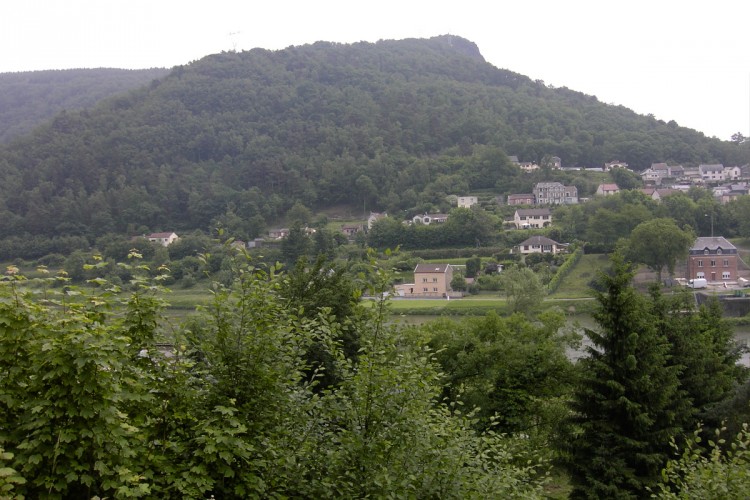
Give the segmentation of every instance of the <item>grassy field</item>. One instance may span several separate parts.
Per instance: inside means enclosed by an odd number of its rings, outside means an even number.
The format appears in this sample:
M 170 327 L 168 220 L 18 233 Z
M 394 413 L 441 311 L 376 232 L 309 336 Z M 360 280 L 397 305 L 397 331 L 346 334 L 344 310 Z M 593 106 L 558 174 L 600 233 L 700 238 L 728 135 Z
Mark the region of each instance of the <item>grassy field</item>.
M 593 297 L 592 291 L 589 286 L 590 281 L 596 277 L 599 271 L 604 269 L 608 266 L 609 260 L 609 256 L 602 254 L 584 254 L 578 263 L 564 279 L 556 291 L 549 297 L 553 299 L 577 299 Z

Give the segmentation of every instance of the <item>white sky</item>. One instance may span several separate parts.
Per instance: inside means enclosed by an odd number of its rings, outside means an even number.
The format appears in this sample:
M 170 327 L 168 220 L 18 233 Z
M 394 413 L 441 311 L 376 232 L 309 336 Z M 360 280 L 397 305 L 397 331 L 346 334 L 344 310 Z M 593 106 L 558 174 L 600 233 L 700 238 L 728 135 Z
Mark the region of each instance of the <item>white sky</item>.
M 489 64 L 595 96 L 602 102 L 620 104 L 642 114 L 650 113 L 665 121 L 671 120 L 727 141 L 735 131 L 750 137 L 750 2 L 743 0 L 688 1 L 684 0 L 631 0 L 624 3 L 604 0 L 430 0 L 382 0 L 376 1 L 338 0 L 3 0 L 0 4 L 0 72 L 107 67 L 137 69 L 185 64 L 211 54 L 228 50 L 248 50 L 255 47 L 278 49 L 322 40 L 346 43 L 384 39 L 423 38 L 450 33 L 474 41 Z

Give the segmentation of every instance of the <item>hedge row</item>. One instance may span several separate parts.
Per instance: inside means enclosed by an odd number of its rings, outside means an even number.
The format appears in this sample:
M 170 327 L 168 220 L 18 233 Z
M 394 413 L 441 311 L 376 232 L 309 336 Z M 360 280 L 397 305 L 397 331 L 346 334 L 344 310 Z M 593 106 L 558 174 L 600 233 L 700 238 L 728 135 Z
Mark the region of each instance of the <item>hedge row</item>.
M 508 250 L 504 247 L 466 247 L 462 248 L 448 248 L 438 249 L 416 250 L 409 250 L 409 255 L 427 260 L 457 258 L 470 258 L 474 256 L 485 257 L 493 257 L 497 254 L 507 254 Z
M 548 293 L 550 294 L 555 292 L 564 278 L 565 278 L 580 260 L 584 252 L 583 246 L 579 246 L 559 268 L 548 284 Z

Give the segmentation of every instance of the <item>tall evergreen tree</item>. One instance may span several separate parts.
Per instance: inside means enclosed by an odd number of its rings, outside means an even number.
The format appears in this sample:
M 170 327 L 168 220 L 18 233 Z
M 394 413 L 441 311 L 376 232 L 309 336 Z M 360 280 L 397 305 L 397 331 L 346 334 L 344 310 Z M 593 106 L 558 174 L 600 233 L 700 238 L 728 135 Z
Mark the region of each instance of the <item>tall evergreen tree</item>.
M 657 326 L 668 340 L 671 348 L 670 363 L 681 370 L 680 384 L 692 407 L 683 414 L 685 429 L 692 430 L 701 422 L 708 431 L 721 427 L 723 420 L 731 417 L 717 406 L 732 397 L 739 384 L 747 378 L 747 370 L 737 364 L 741 353 L 734 339 L 734 333 L 724 318 L 720 304 L 715 299 L 700 307 L 698 311 L 694 311 L 694 299 L 692 294 L 679 294 L 672 297 L 664 297 L 656 284 L 651 289 L 651 307 Z
M 564 461 L 574 487 L 571 498 L 638 498 L 648 496 L 647 487 L 656 484 L 660 470 L 668 460 L 670 438 L 682 431 L 677 418 L 684 411 L 685 401 L 679 388 L 678 368 L 669 364 L 669 345 L 663 333 L 657 328 L 644 298 L 632 288 L 633 267 L 616 254 L 613 258 L 611 273 L 601 275 L 602 292 L 597 295 L 599 306 L 594 316 L 600 329 L 586 331 L 594 346 L 588 349 L 588 356 L 580 361 L 580 379 L 573 398 L 570 433 L 562 446 Z

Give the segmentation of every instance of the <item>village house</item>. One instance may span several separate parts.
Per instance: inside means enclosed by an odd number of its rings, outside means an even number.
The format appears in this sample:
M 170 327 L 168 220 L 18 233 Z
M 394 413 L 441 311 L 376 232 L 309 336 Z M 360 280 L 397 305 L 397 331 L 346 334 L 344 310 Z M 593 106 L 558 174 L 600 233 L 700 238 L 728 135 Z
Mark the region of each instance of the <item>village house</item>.
M 613 168 L 623 168 L 628 169 L 629 165 L 625 162 L 619 161 L 615 161 L 609 162 L 604 164 L 604 168 L 603 169 L 604 171 L 608 171 L 612 169 Z
M 372 228 L 373 224 L 377 221 L 385 217 L 387 217 L 387 214 L 385 213 L 370 212 L 370 214 L 367 221 L 367 226 L 368 230 Z
M 520 243 L 516 248 L 520 254 L 545 253 L 557 254 L 559 252 L 563 249 L 563 245 L 547 237 L 537 235 L 529 238 Z
M 659 173 L 651 168 L 649 168 L 643 171 L 642 171 L 640 175 L 642 180 L 644 184 L 648 184 L 657 185 L 661 183 L 661 177 Z
M 738 249 L 723 237 L 698 237 L 689 251 L 687 266 L 687 279 L 705 278 L 708 282 L 736 281 L 738 277 Z
M 665 197 L 682 192 L 682 191 L 672 188 L 664 188 L 646 187 L 639 190 L 655 201 L 659 202 Z
M 547 208 L 533 208 L 529 209 L 517 209 L 515 212 L 513 222 L 517 229 L 541 228 L 549 226 L 552 221 L 551 211 Z
M 683 179 L 689 180 L 693 184 L 702 184 L 703 182 L 701 176 L 699 167 L 685 167 L 683 174 Z
M 158 232 L 149 234 L 146 238 L 151 242 L 157 243 L 165 247 L 178 240 L 179 238 L 177 234 L 173 232 Z
M 724 180 L 730 181 L 735 180 L 740 180 L 743 176 L 742 172 L 742 168 L 738 166 L 734 166 L 732 167 L 726 167 L 723 172 L 724 172 Z
M 748 188 L 747 183 L 743 182 L 744 183 L 738 183 L 719 186 L 713 188 L 713 195 L 721 204 L 725 204 L 736 199 L 741 196 L 747 195 L 750 191 Z
M 539 205 L 552 204 L 574 204 L 578 203 L 578 194 L 576 186 L 565 186 L 558 182 L 540 182 L 535 185 L 533 189 L 533 193 L 535 197 L 535 203 Z
M 720 182 L 725 180 L 724 173 L 724 166 L 721 164 L 702 164 L 698 166 L 701 179 L 705 182 Z
M 269 239 L 278 240 L 285 238 L 289 233 L 289 229 L 287 228 L 282 228 L 278 229 L 275 229 L 269 230 L 268 235 Z
M 417 215 L 413 217 L 412 222 L 416 224 L 420 224 L 429 225 L 433 223 L 438 224 L 446 222 L 448 218 L 448 214 L 425 214 L 421 215 Z
M 341 228 L 342 233 L 348 237 L 348 238 L 352 238 L 353 237 L 363 229 L 362 225 L 342 225 Z
M 508 195 L 507 202 L 508 205 L 533 205 L 535 200 L 534 195 L 530 193 L 525 194 L 512 194 Z
M 613 195 L 621 191 L 617 185 L 618 184 L 610 183 L 608 184 L 600 184 L 597 188 L 596 195 L 601 196 Z
M 450 264 L 432 263 L 423 263 L 416 266 L 414 270 L 414 283 L 404 284 L 400 284 L 395 287 L 397 295 L 407 298 L 449 298 L 450 296 L 461 295 L 452 291 L 450 285 L 453 278 L 453 269 Z
M 457 206 L 461 208 L 469 208 L 474 205 L 478 204 L 478 198 L 474 196 L 461 196 L 457 198 Z

